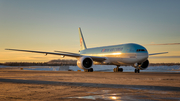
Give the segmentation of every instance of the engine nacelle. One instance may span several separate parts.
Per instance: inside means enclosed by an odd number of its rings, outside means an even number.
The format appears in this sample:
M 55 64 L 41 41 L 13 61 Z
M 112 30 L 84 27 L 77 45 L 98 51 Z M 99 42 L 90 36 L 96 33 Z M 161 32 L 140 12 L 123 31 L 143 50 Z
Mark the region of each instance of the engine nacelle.
M 149 65 L 149 61 L 147 60 L 142 63 L 141 64 L 139 68 L 141 70 L 142 70 L 146 69 Z
M 147 60 L 142 63 L 135 63 L 134 66 L 136 69 L 144 70 L 145 69 L 149 66 L 149 61 Z
M 77 61 L 77 66 L 82 69 L 90 69 L 91 68 L 93 64 L 93 59 L 92 61 L 91 57 L 85 56 L 84 57 L 80 57 Z

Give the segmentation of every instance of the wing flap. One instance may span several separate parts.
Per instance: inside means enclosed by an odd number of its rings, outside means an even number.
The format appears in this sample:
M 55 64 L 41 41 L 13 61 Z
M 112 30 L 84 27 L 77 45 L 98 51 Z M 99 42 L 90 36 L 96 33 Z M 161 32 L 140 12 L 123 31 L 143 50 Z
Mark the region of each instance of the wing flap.
M 80 55 L 77 53 L 68 52 L 60 51 L 53 51 L 55 52 L 62 53 L 73 54 Z

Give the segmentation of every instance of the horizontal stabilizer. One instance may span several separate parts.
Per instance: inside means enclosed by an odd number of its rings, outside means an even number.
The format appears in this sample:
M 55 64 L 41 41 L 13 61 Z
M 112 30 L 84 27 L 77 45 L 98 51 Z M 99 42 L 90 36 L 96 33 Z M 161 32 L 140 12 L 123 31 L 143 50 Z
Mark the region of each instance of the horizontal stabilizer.
M 154 55 L 165 54 L 169 52 L 162 52 L 160 53 L 153 53 L 148 55 Z

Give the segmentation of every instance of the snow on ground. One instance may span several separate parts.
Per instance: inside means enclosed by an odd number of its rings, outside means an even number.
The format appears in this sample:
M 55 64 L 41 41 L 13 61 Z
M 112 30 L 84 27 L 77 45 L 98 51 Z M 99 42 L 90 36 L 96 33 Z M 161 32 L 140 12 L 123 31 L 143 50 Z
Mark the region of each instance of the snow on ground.
M 180 66 L 176 65 L 174 66 L 150 66 L 146 69 L 145 70 L 141 70 L 141 72 L 170 72 L 175 71 L 180 72 Z M 107 72 L 105 71 L 109 72 L 113 72 L 113 68 L 116 68 L 116 66 L 110 65 L 97 65 L 93 66 L 94 71 L 104 71 Z M 131 66 L 123 66 L 119 67 L 124 69 L 122 70 L 125 72 L 134 72 L 134 70 L 135 68 Z M 83 70 L 76 66 L 70 66 L 70 69 L 74 71 L 80 70 L 83 71 Z
M 69 68 L 68 70 L 68 66 L 4 66 L 0 65 L 0 68 L 11 68 L 16 67 L 23 68 L 25 70 L 33 70 L 48 71 L 66 71 L 70 70 L 75 71 L 79 70 L 83 71 L 85 70 L 81 69 L 77 66 L 69 66 Z M 175 65 L 173 66 L 150 66 L 146 69 L 145 70 L 141 70 L 141 72 L 180 72 L 180 67 L 179 65 Z M 94 70 L 95 71 L 112 72 L 113 72 L 113 68 L 116 68 L 116 66 L 110 65 L 95 65 L 92 67 Z M 135 68 L 131 66 L 123 66 L 119 67 L 124 69 L 122 70 L 125 72 L 134 72 L 134 70 Z

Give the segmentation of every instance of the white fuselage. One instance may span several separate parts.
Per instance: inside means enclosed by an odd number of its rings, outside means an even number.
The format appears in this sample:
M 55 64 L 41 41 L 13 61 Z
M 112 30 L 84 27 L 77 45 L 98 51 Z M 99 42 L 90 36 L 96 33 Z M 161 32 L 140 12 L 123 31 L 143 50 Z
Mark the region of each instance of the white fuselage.
M 148 59 L 148 53 L 146 49 L 142 46 L 137 44 L 131 43 L 127 44 L 125 44 L 109 46 L 93 48 L 89 48 L 85 50 L 80 51 L 80 54 L 88 56 L 93 56 L 104 57 L 108 58 L 106 60 L 100 63 L 101 62 L 94 62 L 94 64 L 109 65 L 132 65 L 136 63 L 141 63 Z

